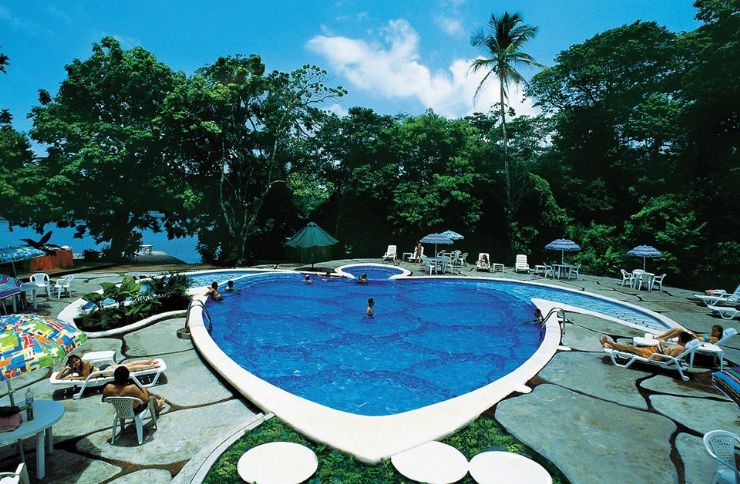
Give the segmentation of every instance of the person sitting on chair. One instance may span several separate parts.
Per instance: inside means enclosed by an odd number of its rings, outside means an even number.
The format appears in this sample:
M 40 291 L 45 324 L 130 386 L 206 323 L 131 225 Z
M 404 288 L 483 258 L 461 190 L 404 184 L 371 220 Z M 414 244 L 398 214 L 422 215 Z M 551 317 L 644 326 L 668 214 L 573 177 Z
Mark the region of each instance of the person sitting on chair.
M 118 364 L 102 364 L 98 369 L 90 363 L 84 361 L 77 355 L 70 355 L 64 368 L 57 376 L 58 379 L 78 380 L 84 380 L 92 373 L 97 371 L 112 372 L 119 367 L 125 367 L 130 371 L 135 372 L 159 367 L 159 361 L 154 359 L 134 361 Z
M 678 336 L 678 344 L 651 346 L 636 346 L 629 344 L 616 343 L 606 335 L 602 335 L 599 340 L 601 344 L 604 348 L 608 348 L 637 355 L 647 359 L 653 354 L 665 355 L 674 357 L 680 355 L 685 349 L 685 344 L 694 339 L 692 335 L 686 332 L 681 332 Z
M 715 343 L 722 338 L 724 330 L 721 325 L 713 325 L 709 335 L 704 335 L 688 331 L 688 332 L 693 338 L 702 342 Z M 687 332 L 682 328 L 673 328 L 655 337 L 657 339 L 663 342 L 678 336 L 683 332 Z
M 154 405 L 156 414 L 158 415 L 166 403 L 164 398 L 149 393 L 146 388 L 142 388 L 129 380 L 130 374 L 129 369 L 124 366 L 118 366 L 114 372 L 114 382 L 106 384 L 103 390 L 103 399 L 110 397 L 132 397 L 137 398 L 142 401 L 145 406 L 150 398 L 154 398 Z M 142 404 L 134 403 L 134 411 L 138 411 Z

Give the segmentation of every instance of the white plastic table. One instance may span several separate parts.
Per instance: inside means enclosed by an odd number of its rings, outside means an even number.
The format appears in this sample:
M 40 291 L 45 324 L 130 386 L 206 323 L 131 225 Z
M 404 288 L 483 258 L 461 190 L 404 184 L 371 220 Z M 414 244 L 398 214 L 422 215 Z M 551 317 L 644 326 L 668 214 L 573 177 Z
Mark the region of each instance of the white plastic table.
M 53 445 L 52 426 L 64 415 L 64 407 L 61 403 L 49 400 L 35 400 L 33 404 L 34 414 L 34 418 L 31 422 L 26 420 L 26 414 L 25 409 L 21 411 L 23 421 L 19 427 L 13 432 L 0 432 L 0 445 L 16 442 L 28 437 L 35 435 L 37 440 L 36 459 L 37 469 L 37 478 L 40 480 L 45 477 L 45 453 L 53 454 Z M 45 443 L 47 447 L 45 450 Z
M 37 308 L 37 304 L 36 295 L 38 287 L 36 284 L 30 283 L 23 283 L 20 288 L 22 292 L 31 292 L 32 298 L 33 309 L 36 310 Z

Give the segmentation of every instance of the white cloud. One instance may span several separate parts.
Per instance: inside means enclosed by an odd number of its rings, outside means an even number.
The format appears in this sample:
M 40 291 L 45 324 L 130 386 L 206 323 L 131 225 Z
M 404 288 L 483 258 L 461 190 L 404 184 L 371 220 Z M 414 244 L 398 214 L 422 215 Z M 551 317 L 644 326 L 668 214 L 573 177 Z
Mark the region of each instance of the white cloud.
M 325 108 L 325 111 L 338 115 L 339 117 L 343 117 L 347 116 L 348 112 L 349 111 L 338 103 L 333 103 L 333 104 Z
M 390 20 L 383 32 L 382 42 L 375 41 L 371 42 L 339 36 L 319 35 L 309 40 L 306 47 L 326 58 L 332 68 L 349 81 L 356 88 L 389 99 L 416 99 L 425 107 L 445 116 L 458 117 L 477 111 L 487 111 L 498 99 L 498 80 L 491 76 L 481 91 L 474 107 L 473 102 L 474 93 L 485 73 L 469 73 L 469 59 L 454 58 L 447 69 L 434 71 L 420 61 L 418 34 L 405 19 Z M 534 112 L 531 102 L 522 99 L 522 90 L 515 86 L 509 86 L 509 103 L 518 114 L 530 114 Z
M 456 36 L 463 33 L 463 26 L 461 20 L 456 18 L 444 17 L 437 16 L 434 20 L 434 23 L 443 30 L 443 31 L 452 36 Z

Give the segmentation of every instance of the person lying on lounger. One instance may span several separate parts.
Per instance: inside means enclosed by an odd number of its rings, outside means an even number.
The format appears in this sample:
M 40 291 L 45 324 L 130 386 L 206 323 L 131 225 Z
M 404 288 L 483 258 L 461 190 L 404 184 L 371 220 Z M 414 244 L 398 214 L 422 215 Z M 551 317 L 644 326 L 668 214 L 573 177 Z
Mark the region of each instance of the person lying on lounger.
M 674 344 L 653 346 L 636 346 L 629 344 L 616 343 L 606 335 L 602 335 L 599 340 L 603 347 L 633 354 L 640 356 L 644 358 L 648 358 L 653 354 L 665 355 L 674 357 L 679 355 L 685 351 L 685 345 L 694 338 L 692 335 L 686 332 L 681 332 L 678 336 L 678 344 Z
M 156 413 L 158 416 L 165 403 L 165 399 L 156 395 L 149 393 L 146 388 L 142 388 L 129 380 L 130 372 L 128 368 L 124 366 L 118 366 L 113 373 L 114 381 L 105 385 L 103 389 L 103 399 L 110 397 L 135 397 L 146 403 L 151 397 L 155 398 L 154 403 Z M 134 411 L 137 411 L 141 404 L 134 405 Z
M 721 325 L 713 325 L 709 335 L 704 335 L 688 331 L 688 332 L 693 338 L 703 342 L 715 343 L 722 338 L 724 330 Z M 657 339 L 664 342 L 672 338 L 678 337 L 684 330 L 681 328 L 673 328 L 655 337 Z
M 84 362 L 78 355 L 71 355 L 68 359 L 65 367 L 57 376 L 58 379 L 78 380 L 84 380 L 92 373 L 96 371 L 114 372 L 117 367 L 126 367 L 129 371 L 134 372 L 155 368 L 159 366 L 159 362 L 155 359 L 134 361 L 118 364 L 104 364 L 97 368 L 88 362 Z

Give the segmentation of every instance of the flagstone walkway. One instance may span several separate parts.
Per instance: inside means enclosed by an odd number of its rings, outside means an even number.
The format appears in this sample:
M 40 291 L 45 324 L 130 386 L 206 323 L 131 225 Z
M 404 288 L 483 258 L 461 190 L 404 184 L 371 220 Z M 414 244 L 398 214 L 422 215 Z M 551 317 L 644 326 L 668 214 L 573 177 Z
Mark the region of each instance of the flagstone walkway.
M 558 466 L 573 483 L 607 482 L 623 476 L 634 482 L 709 482 L 716 468 L 701 444 L 702 435 L 713 428 L 739 432 L 740 420 L 739 408 L 710 385 L 710 368 L 690 370 L 691 381 L 683 383 L 674 373 L 639 366 L 628 369 L 614 367 L 602 352 L 597 339 L 602 332 L 622 339 L 641 334 L 638 330 L 594 317 L 569 313 L 562 343 L 573 351 L 560 351 L 530 383 L 534 391 L 525 395 L 514 395 L 495 406 L 495 417 L 511 433 Z M 201 359 L 189 341 L 177 339 L 175 331 L 185 323 L 182 318 L 163 321 L 118 338 L 104 338 L 88 341 L 82 350 L 114 349 L 121 358 L 132 359 L 162 357 L 168 364 L 167 376 L 152 390 L 169 401 L 171 409 L 160 417 L 157 431 L 147 427 L 145 444 L 137 446 L 134 428 L 130 428 L 111 446 L 110 429 L 114 412 L 112 406 L 102 403 L 99 391 L 89 393 L 79 400 L 73 400 L 70 393 L 50 387 L 47 371 L 39 371 L 12 381 L 20 399 L 29 384 L 37 398 L 54 399 L 65 405 L 65 415 L 54 428 L 56 452 L 47 459 L 47 482 L 169 482 L 197 452 L 222 440 L 258 417 L 258 411 L 221 381 Z M 550 284 L 591 292 L 646 307 L 699 332 L 706 333 L 714 323 L 740 329 L 740 322 L 720 320 L 689 299 L 694 292 L 665 286 L 665 292 L 647 292 L 621 287 L 616 279 L 583 275 L 578 281 L 545 281 Z M 101 280 L 119 281 L 121 275 L 100 272 L 79 274 L 75 279 L 75 297 L 98 288 Z M 18 457 L 13 446 L 0 447 L 0 469 L 14 469 Z M 543 280 L 526 274 L 515 274 L 507 267 L 507 272 L 491 274 L 463 271 L 462 276 L 502 277 L 520 280 Z M 56 315 L 71 299 L 47 301 L 42 295 L 38 312 Z M 725 347 L 728 359 L 740 363 L 740 337 Z M 34 477 L 33 438 L 26 441 L 27 462 Z M 359 262 L 347 260 L 321 264 L 332 267 Z M 417 265 L 401 264 L 420 276 Z

